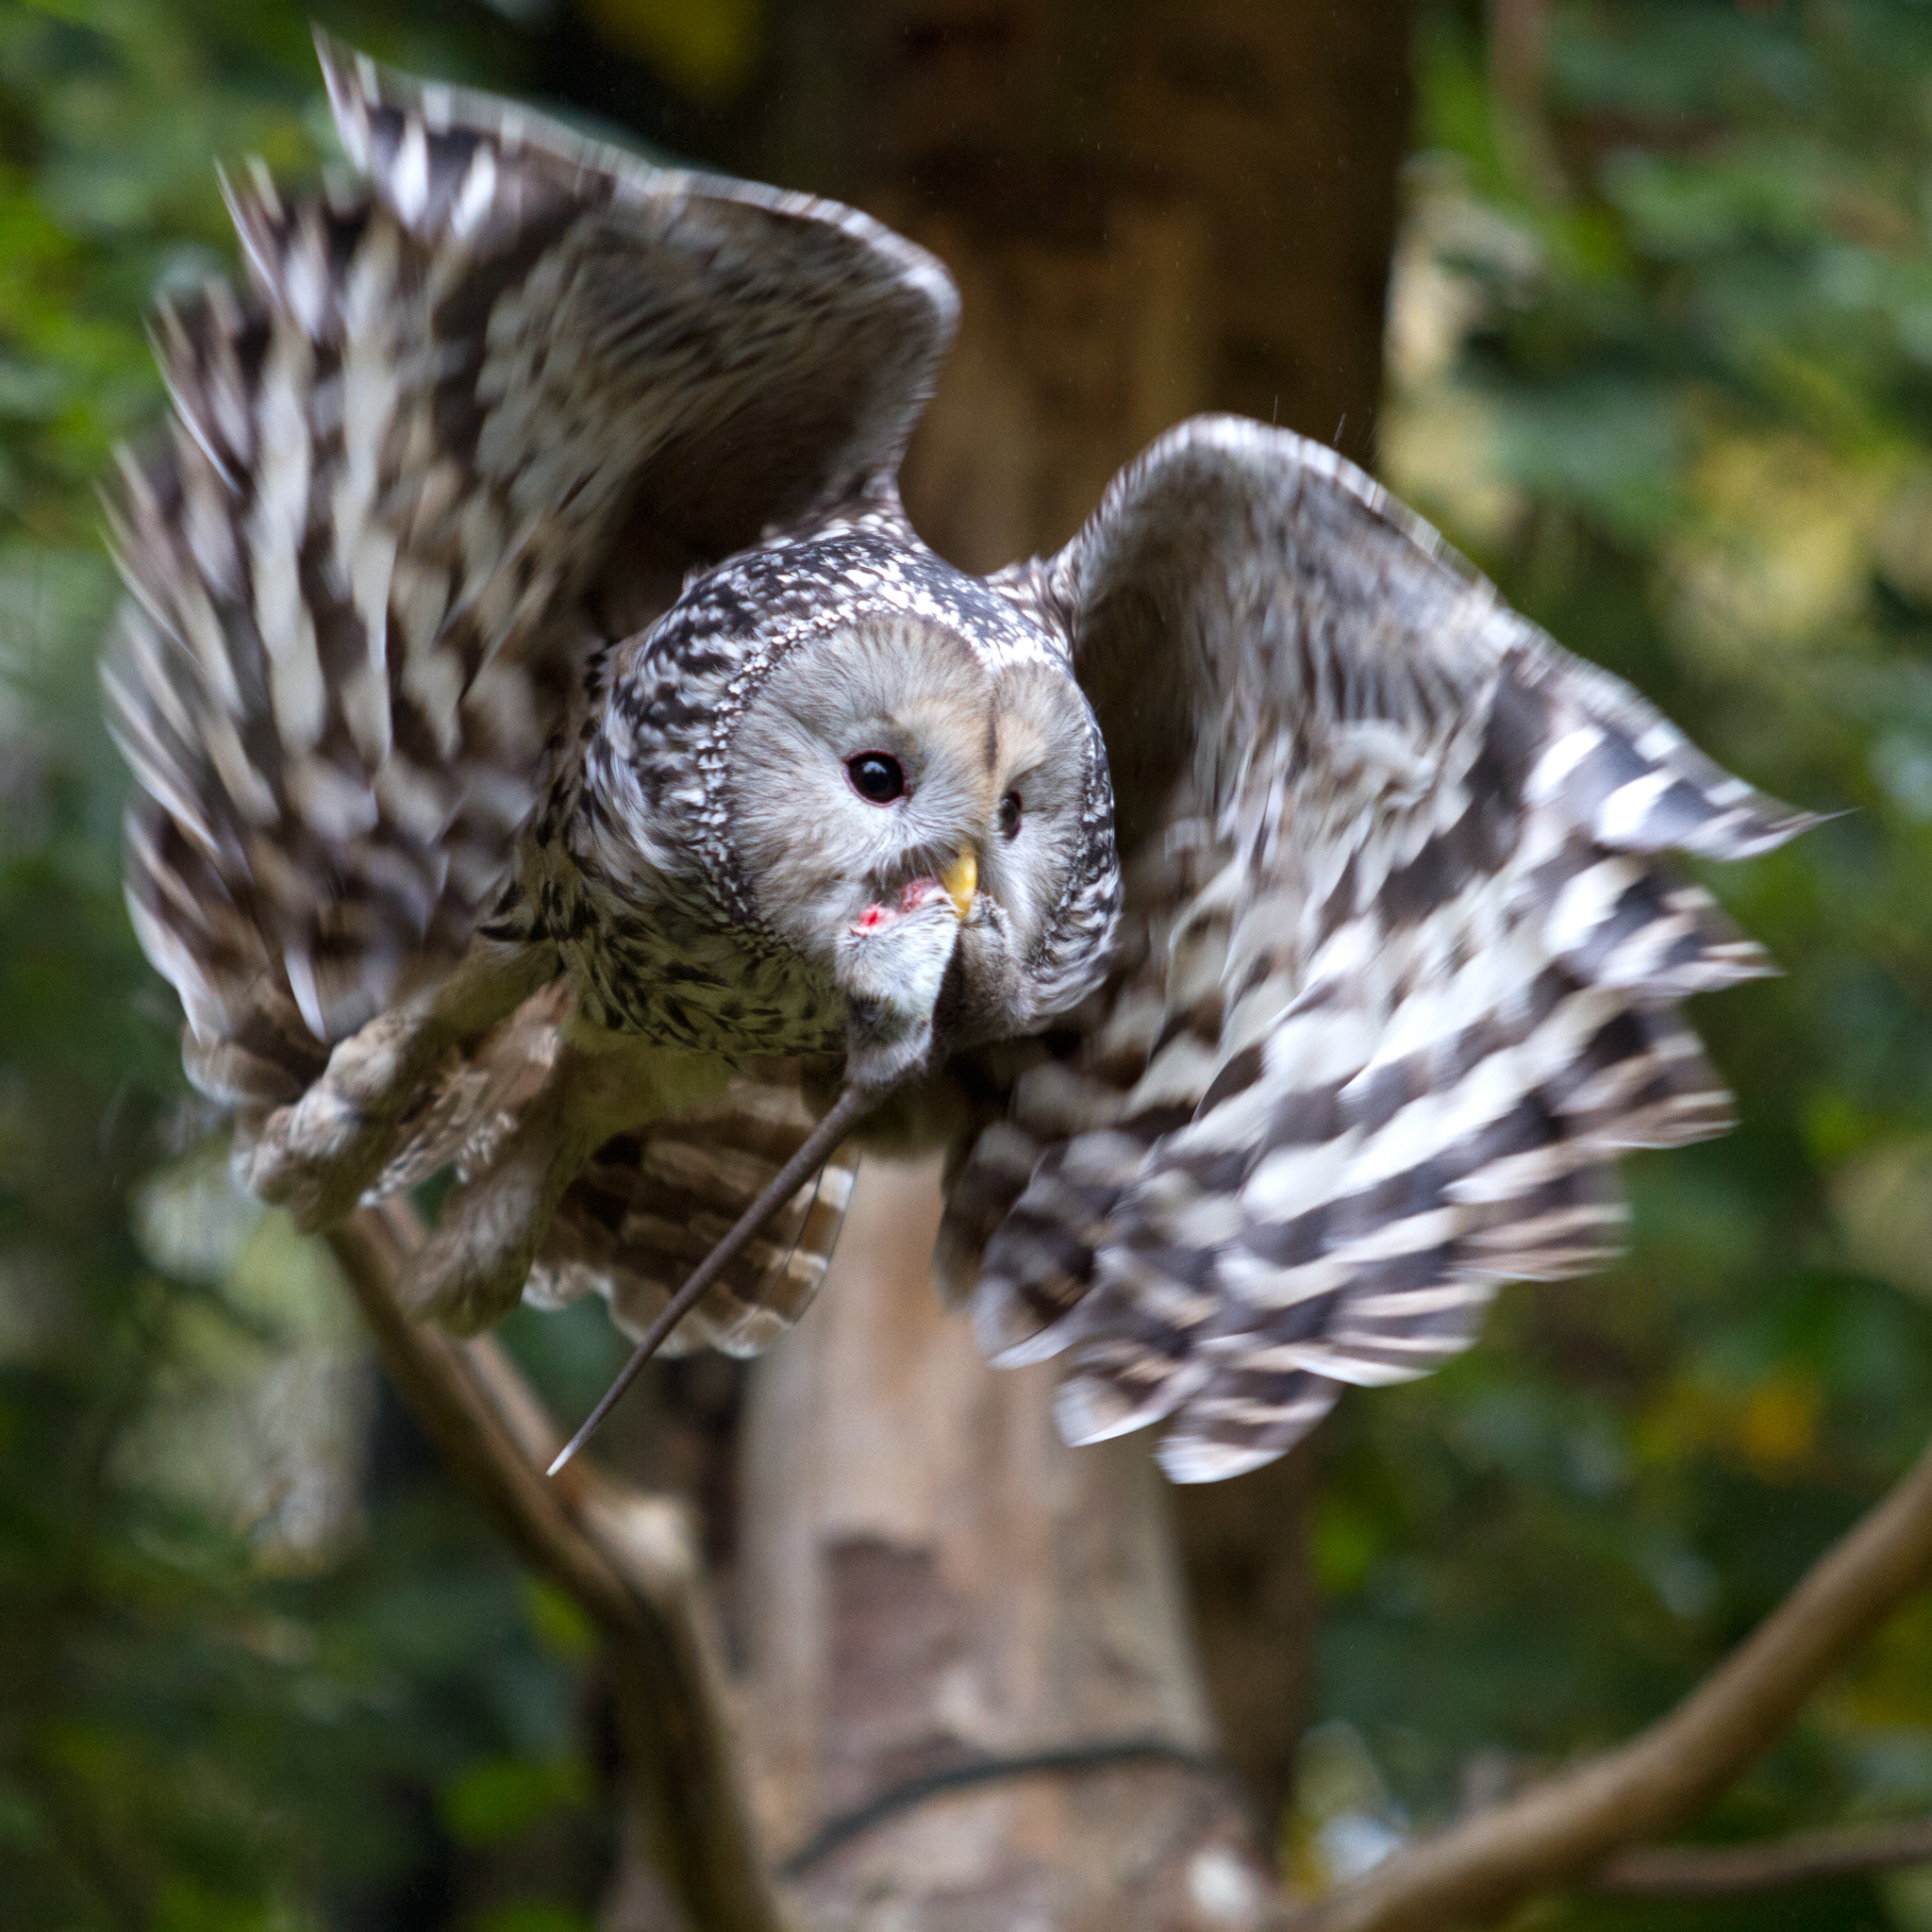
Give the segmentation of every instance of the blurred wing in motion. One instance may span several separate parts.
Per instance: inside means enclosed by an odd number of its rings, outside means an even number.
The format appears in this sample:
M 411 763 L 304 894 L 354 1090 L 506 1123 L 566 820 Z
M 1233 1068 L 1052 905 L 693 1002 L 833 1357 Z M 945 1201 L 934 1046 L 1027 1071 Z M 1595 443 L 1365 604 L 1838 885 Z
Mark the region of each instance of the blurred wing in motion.
M 1328 1408 L 1341 1382 L 1385 1383 L 1422 1374 L 1468 1344 L 1498 1281 L 1586 1272 L 1617 1248 L 1624 1216 L 1612 1163 L 1624 1147 L 1674 1145 L 1723 1130 L 1728 1099 L 1676 1008 L 1684 996 L 1765 973 L 1765 958 L 1660 853 L 1739 858 L 1774 847 L 1809 823 L 1718 770 L 1627 686 L 1560 651 L 1352 465 L 1302 439 L 1235 419 L 1201 419 L 1166 435 L 1117 478 L 1087 528 L 1033 579 L 1061 615 L 1113 767 L 1127 903 L 1113 973 L 1055 1053 L 1018 1077 L 1007 1117 L 981 1132 L 955 1182 L 943 1241 L 960 1275 L 983 1254 L 974 1311 L 988 1351 L 1008 1363 L 1066 1352 L 1059 1417 L 1070 1441 L 1090 1441 L 1170 1418 L 1160 1459 L 1182 1481 L 1229 1475 L 1280 1455 Z
M 634 625 L 666 606 L 688 570 L 757 540 L 765 528 L 886 488 L 953 328 L 956 296 L 938 263 L 858 213 L 763 188 L 653 168 L 502 102 L 398 79 L 325 40 L 321 53 L 340 134 L 366 186 L 286 201 L 262 171 L 230 197 L 250 281 L 160 311 L 155 341 L 175 407 L 167 437 L 149 456 L 128 459 L 113 519 L 129 596 L 108 683 L 117 733 L 145 794 L 129 827 L 129 897 L 143 947 L 182 995 L 196 1076 L 246 1110 L 296 1099 L 337 1042 L 458 958 L 480 924 L 512 946 L 528 928 L 510 877 L 513 843 L 563 742 L 609 579 L 623 578 Z M 489 1021 L 529 990 L 513 972 Z
M 570 1187 L 546 1238 L 525 1292 L 537 1307 L 559 1307 L 591 1291 L 608 1298 L 614 1322 L 634 1339 L 641 1337 L 688 1278 L 807 1139 L 815 1118 L 800 1097 L 794 1069 L 774 1067 L 735 1079 L 716 1100 L 608 1142 Z M 737 1357 L 758 1353 L 799 1319 L 825 1274 L 850 1197 L 858 1156 L 848 1147 L 836 1150 L 814 1178 L 797 1191 L 727 1266 L 674 1330 L 661 1352 L 677 1356 L 708 1345 Z

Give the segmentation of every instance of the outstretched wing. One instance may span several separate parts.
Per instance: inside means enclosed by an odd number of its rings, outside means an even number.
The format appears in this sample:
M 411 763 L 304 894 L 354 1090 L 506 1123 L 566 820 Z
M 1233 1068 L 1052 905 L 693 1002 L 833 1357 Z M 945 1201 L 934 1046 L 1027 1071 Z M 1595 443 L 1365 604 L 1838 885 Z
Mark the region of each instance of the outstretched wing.
M 1332 1404 L 1339 1382 L 1387 1383 L 1424 1374 L 1467 1344 L 1498 1281 L 1587 1271 L 1615 1248 L 1624 1216 L 1612 1163 L 1623 1148 L 1676 1144 L 1723 1129 L 1728 1100 L 1675 1006 L 1686 995 L 1766 972 L 1765 959 L 1660 853 L 1739 858 L 1773 847 L 1810 824 L 1715 768 L 1630 688 L 1558 650 L 1361 473 L 1324 447 L 1224 417 L 1183 425 L 1121 474 L 1084 532 L 1035 579 L 1065 618 L 1075 672 L 1096 708 L 1115 775 L 1127 900 L 1110 980 L 1078 1017 L 1074 1042 L 1019 1077 L 1008 1117 L 981 1134 L 953 1189 L 951 1246 L 984 1253 L 974 1311 L 988 1350 L 1008 1363 L 1067 1352 L 1059 1421 L 1072 1441 L 1093 1440 L 1171 1417 L 1160 1458 L 1183 1481 L 1234 1474 L 1282 1453 Z
M 324 40 L 323 63 L 341 140 L 365 186 L 284 200 L 263 172 L 230 196 L 250 283 L 160 311 L 155 341 L 175 406 L 165 442 L 125 469 L 115 530 L 130 594 L 109 685 L 117 731 L 145 795 L 130 824 L 128 893 L 142 944 L 184 999 L 200 1073 L 246 1107 L 293 1099 L 336 1041 L 458 958 L 506 883 L 512 849 L 598 627 L 591 614 L 621 576 L 634 622 L 666 604 L 687 570 L 756 540 L 765 528 L 891 485 L 953 326 L 956 295 L 937 262 L 859 214 L 796 195 L 648 166 L 502 102 L 393 77 Z

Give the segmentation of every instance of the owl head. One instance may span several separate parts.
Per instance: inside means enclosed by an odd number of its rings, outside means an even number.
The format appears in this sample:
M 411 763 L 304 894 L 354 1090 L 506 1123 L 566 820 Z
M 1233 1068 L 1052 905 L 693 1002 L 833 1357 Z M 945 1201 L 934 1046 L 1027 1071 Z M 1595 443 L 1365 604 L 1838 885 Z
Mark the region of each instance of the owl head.
M 778 653 L 729 737 L 722 785 L 733 858 L 758 921 L 836 986 L 845 1007 L 848 1076 L 872 1090 L 894 1085 L 943 1050 L 1032 1031 L 1067 995 L 1068 915 L 1094 865 L 1089 800 L 1106 791 L 1105 756 L 1085 698 L 1060 666 L 1029 655 L 1003 660 L 972 633 L 929 616 L 899 614 L 854 617 Z
M 795 996 L 832 991 L 850 1081 L 874 1092 L 897 1084 L 945 1051 L 1029 1031 L 1082 995 L 1099 964 L 1117 897 L 1108 769 L 1093 714 L 1061 657 L 1010 603 L 942 563 L 900 523 L 891 530 L 841 530 L 764 547 L 691 584 L 611 690 L 605 731 L 615 762 L 642 774 L 631 872 L 640 900 L 659 894 L 667 868 L 701 882 L 724 930 L 793 961 Z M 690 812 L 666 812 L 674 792 L 692 801 Z

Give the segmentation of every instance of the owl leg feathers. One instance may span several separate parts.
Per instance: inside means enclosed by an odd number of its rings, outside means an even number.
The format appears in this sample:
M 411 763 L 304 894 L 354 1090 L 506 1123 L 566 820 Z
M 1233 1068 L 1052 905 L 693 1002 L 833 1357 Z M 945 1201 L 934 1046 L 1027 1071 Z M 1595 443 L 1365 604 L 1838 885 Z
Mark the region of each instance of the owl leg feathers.
M 849 1012 L 846 1081 L 828 1111 L 657 1316 L 610 1386 L 550 1468 L 555 1475 L 589 1440 L 649 1359 L 760 1230 L 829 1159 L 860 1121 L 918 1073 L 932 1054 L 935 1005 L 962 924 L 970 918 L 977 878 L 976 860 L 969 850 L 953 862 L 943 878 L 923 875 L 907 884 L 893 904 L 872 904 L 838 939 L 837 977 Z M 535 1254 L 535 1238 L 525 1246 L 504 1241 L 489 1266 L 497 1271 L 464 1283 L 459 1261 L 450 1287 L 438 1282 L 429 1310 L 448 1322 L 492 1321 L 514 1300 Z M 542 1141 L 531 1143 L 532 1161 L 507 1184 L 507 1198 L 540 1237 L 562 1194 L 554 1174 L 568 1161 L 567 1184 L 600 1142 L 593 1141 L 579 1153 L 567 1141 Z M 472 1218 L 488 1241 L 504 1232 L 484 1225 L 481 1210 Z M 451 1286 L 459 1293 L 482 1292 L 473 1305 L 450 1301 Z
M 544 1081 L 479 1172 L 462 1180 L 446 1197 L 436 1231 L 416 1256 L 402 1291 L 408 1309 L 460 1333 L 478 1333 L 515 1307 L 550 1223 L 565 1192 L 599 1148 L 617 1136 L 723 1091 L 729 1070 L 721 1059 L 647 1045 L 636 1037 L 574 1024 L 562 1039 Z
M 272 1112 L 256 1140 L 237 1149 L 245 1184 L 261 1198 L 285 1205 L 305 1232 L 343 1219 L 379 1177 L 409 1128 L 409 1110 L 452 1048 L 479 1037 L 513 1011 L 558 970 L 556 949 L 545 945 L 509 945 L 478 939 L 455 969 L 433 986 L 385 1012 L 334 1047 L 325 1072 L 295 1103 Z

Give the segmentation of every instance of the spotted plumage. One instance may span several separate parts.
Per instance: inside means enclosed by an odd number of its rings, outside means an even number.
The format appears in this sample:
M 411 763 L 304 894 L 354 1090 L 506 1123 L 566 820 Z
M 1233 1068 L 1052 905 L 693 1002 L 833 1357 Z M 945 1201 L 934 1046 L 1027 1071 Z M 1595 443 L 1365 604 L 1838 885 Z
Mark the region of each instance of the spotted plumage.
M 409 1285 L 414 1305 L 462 1328 L 596 1289 L 633 1331 L 797 1150 L 836 1087 L 870 1109 L 873 1141 L 948 1148 L 940 1266 L 998 1362 L 1062 1357 L 1061 1426 L 1076 1441 L 1163 1421 L 1162 1461 L 1181 1480 L 1226 1475 L 1279 1454 L 1327 1408 L 1340 1383 L 1402 1380 L 1467 1344 L 1497 1281 L 1586 1271 L 1618 1242 L 1617 1154 L 1719 1131 L 1727 1103 L 1676 1005 L 1766 967 L 1665 853 L 1746 858 L 1806 824 L 1710 765 L 1630 690 L 1562 653 L 1349 464 L 1289 434 L 1224 417 L 1181 425 L 1127 468 L 1066 550 L 981 580 L 923 546 L 899 508 L 895 470 L 956 320 L 952 284 L 924 253 L 851 211 L 743 184 L 653 169 L 497 102 L 396 78 L 324 42 L 331 105 L 362 186 L 289 201 L 260 171 L 230 195 L 251 280 L 162 312 L 155 338 L 175 407 L 166 441 L 125 466 L 116 536 L 131 592 L 108 674 L 116 726 L 142 789 L 129 832 L 129 898 L 142 943 L 183 997 L 191 1074 L 235 1111 L 242 1173 L 311 1225 L 448 1167 L 458 1177 Z M 680 1340 L 753 1348 L 798 1311 L 823 1270 L 850 1180 L 845 1154 L 800 1189 L 703 1295 Z

